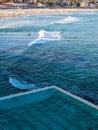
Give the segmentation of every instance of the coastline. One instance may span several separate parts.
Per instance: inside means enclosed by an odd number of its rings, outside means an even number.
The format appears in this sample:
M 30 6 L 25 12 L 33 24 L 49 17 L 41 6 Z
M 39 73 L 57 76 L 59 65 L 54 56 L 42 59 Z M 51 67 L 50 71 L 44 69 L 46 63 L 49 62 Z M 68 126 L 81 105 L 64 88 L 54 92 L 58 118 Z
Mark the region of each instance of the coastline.
M 39 14 L 51 14 L 62 13 L 77 12 L 90 12 L 88 13 L 98 12 L 98 9 L 85 9 L 81 8 L 83 9 L 80 8 L 76 9 L 78 8 L 73 8 L 69 9 L 71 8 L 65 9 L 66 8 L 57 9 L 59 8 L 55 9 L 48 9 L 50 8 L 41 9 L 35 8 L 37 9 L 33 8 L 35 9 L 4 9 L 0 10 L 0 19 L 7 18 L 15 17 L 22 16 L 32 15 Z

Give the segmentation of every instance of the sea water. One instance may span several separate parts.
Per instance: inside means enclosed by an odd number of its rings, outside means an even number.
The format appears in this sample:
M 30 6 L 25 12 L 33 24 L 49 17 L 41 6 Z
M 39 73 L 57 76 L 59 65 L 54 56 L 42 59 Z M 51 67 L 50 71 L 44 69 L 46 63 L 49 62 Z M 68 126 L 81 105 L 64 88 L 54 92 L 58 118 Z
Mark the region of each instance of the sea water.
M 60 87 L 91 102 L 98 105 L 98 28 L 98 23 L 97 25 L 98 17 L 98 12 L 90 13 L 84 13 L 57 14 L 39 15 L 33 15 L 21 17 L 1 19 L 0 22 L 0 97 L 6 96 L 12 94 L 32 90 L 30 89 L 35 89 L 48 86 L 55 85 Z

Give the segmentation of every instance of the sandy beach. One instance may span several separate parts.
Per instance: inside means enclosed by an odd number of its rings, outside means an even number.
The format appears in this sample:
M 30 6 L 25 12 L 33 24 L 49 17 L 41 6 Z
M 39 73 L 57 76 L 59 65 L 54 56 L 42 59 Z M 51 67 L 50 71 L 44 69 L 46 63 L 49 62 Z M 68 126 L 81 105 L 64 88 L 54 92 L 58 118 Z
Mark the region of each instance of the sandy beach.
M 20 16 L 24 16 L 38 14 L 51 14 L 62 13 L 77 12 L 89 12 L 90 13 L 98 11 L 98 9 L 74 9 L 76 8 L 72 9 L 50 9 L 47 8 L 43 9 L 10 9 L 0 10 L 0 19 L 5 18 L 15 17 Z

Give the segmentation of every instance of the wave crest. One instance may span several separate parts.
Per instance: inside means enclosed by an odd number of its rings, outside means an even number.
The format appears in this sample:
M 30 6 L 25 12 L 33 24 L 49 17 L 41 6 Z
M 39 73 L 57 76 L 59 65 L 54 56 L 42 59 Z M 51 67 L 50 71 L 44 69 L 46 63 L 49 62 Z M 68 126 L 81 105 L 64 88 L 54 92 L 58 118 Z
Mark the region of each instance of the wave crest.
M 11 78 L 10 76 L 9 80 L 10 84 L 15 87 L 21 89 L 29 90 L 37 88 L 35 84 L 29 84 L 25 81 L 20 81 L 14 78 Z
M 38 34 L 39 34 L 39 37 L 33 41 L 28 44 L 28 46 L 30 46 L 34 44 L 43 43 L 45 43 L 55 41 L 62 40 L 63 39 L 61 35 L 61 32 L 59 31 L 52 31 L 54 32 L 50 31 L 40 30 Z
M 68 16 L 68 17 L 62 20 L 60 20 L 56 22 L 52 22 L 51 24 L 60 23 L 58 24 L 63 24 L 72 23 L 80 21 L 75 17 Z

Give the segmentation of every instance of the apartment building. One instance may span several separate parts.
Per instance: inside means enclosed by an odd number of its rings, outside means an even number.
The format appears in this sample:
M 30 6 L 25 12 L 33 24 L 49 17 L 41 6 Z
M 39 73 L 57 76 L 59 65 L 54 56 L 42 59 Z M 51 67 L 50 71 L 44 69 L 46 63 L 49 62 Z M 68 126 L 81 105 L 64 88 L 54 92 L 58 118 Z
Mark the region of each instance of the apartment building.
M 18 3 L 39 3 L 44 2 L 42 3 L 53 2 L 55 4 L 69 6 L 69 5 L 74 6 L 75 8 L 76 4 L 76 3 L 80 3 L 80 6 L 83 7 L 87 7 L 92 4 L 93 5 L 97 5 L 95 6 L 98 7 L 98 0 L 13 0 L 13 2 Z M 72 2 L 72 5 L 71 4 Z M 92 7 L 93 7 L 94 6 L 92 6 Z

